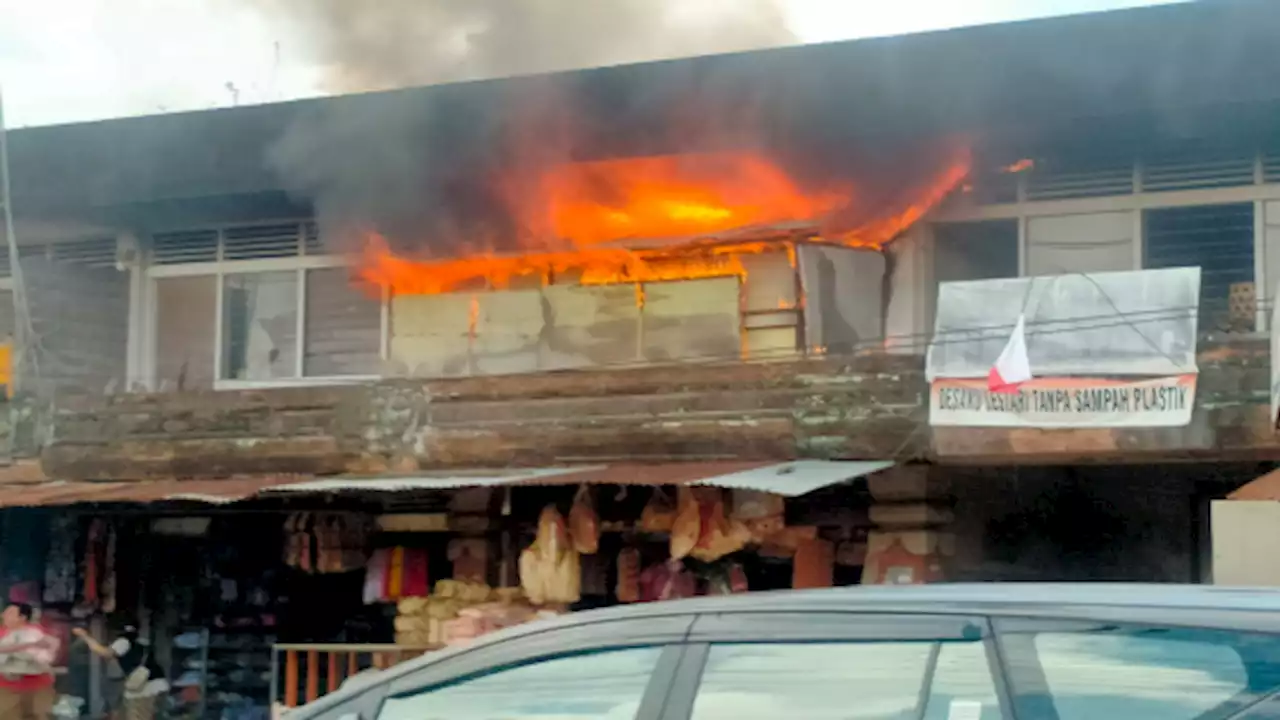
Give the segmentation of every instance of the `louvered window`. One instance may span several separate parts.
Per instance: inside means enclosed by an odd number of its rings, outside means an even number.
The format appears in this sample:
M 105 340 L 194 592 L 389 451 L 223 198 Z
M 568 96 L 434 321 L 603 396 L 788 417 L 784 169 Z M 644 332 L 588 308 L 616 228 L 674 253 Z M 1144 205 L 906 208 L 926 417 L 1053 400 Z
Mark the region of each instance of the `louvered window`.
M 1028 200 L 1057 200 L 1131 194 L 1134 190 L 1132 165 L 1126 162 L 1092 167 L 1055 167 L 1052 163 L 1037 167 L 1028 173 L 1026 196 Z
M 212 262 L 218 260 L 218 251 L 219 239 L 217 231 L 213 230 L 168 233 L 153 236 L 151 246 L 151 260 L 154 264 L 161 265 Z
M 305 255 L 310 256 L 325 255 L 325 250 L 324 245 L 321 240 L 318 227 L 315 223 L 306 223 L 303 228 L 303 238 L 304 246 L 303 251 Z
M 1144 191 L 1154 192 L 1229 187 L 1254 184 L 1254 156 L 1250 154 L 1206 154 L 1192 155 L 1180 153 L 1166 156 L 1144 159 L 1142 169 L 1142 186 Z
M 1263 154 L 1262 163 L 1263 182 L 1267 183 L 1280 183 L 1280 151 L 1271 151 Z
M 297 223 L 291 224 L 233 228 L 223 231 L 223 260 L 245 260 L 286 257 L 292 257 L 300 254 L 301 227 Z
M 157 234 L 151 237 L 151 262 L 157 265 L 169 265 L 214 262 L 218 260 L 239 261 L 296 257 L 305 255 L 322 255 L 324 250 L 315 224 L 279 223 L 228 228 L 220 232 L 216 230 L 187 231 Z
M 56 261 L 76 264 L 88 267 L 103 268 L 114 267 L 116 263 L 117 245 L 115 238 L 102 238 L 89 240 L 56 243 L 49 246 L 52 259 Z

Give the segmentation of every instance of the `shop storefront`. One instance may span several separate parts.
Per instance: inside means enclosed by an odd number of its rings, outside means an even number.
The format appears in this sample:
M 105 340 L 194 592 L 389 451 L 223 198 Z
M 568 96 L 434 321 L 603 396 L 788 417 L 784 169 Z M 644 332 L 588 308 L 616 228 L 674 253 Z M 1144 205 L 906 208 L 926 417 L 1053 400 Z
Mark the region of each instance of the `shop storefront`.
M 61 692 L 84 700 L 87 713 L 101 708 L 101 672 L 68 632 L 80 625 L 108 641 L 133 624 L 151 644 L 171 686 L 160 704 L 169 717 L 266 718 L 274 705 L 298 705 L 337 687 L 354 673 L 471 640 L 495 630 L 546 616 L 605 606 L 713 594 L 859 583 L 866 554 L 870 496 L 865 487 L 845 482 L 887 467 L 887 463 L 815 463 L 732 463 L 562 469 L 425 477 L 306 480 L 301 478 L 149 483 L 147 498 L 122 485 L 83 499 L 65 483 L 56 496 L 5 499 L 4 521 L 46 538 L 29 558 L 4 565 L 8 591 L 34 593 L 47 619 L 54 619 L 67 644 Z M 56 513 L 30 506 L 61 505 Z

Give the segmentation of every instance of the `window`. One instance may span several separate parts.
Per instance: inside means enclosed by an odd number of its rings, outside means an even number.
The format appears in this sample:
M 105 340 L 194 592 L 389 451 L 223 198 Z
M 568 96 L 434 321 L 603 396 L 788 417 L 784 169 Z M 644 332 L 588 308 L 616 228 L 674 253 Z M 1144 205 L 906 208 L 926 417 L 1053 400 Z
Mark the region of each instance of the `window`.
M 912 720 L 921 716 L 921 703 L 926 703 L 927 718 L 947 719 L 962 711 L 967 718 L 1000 718 L 1000 714 L 981 643 L 867 642 L 851 643 L 729 644 L 712 647 L 692 711 L 692 720 L 760 720 L 793 717 L 809 720 Z M 936 668 L 935 680 L 929 693 L 924 686 Z M 971 661 L 979 664 L 961 667 Z
M 334 378 L 376 375 L 382 367 L 383 300 L 372 290 L 356 287 L 341 257 L 325 255 L 314 226 L 286 223 L 280 224 L 155 235 L 151 240 L 148 272 L 153 280 L 154 377 L 157 388 L 190 389 L 211 387 L 216 384 L 289 382 L 304 378 Z
M 381 363 L 381 300 L 371 295 L 368 289 L 354 287 L 347 268 L 309 270 L 306 275 L 305 327 L 304 336 L 304 376 L 321 377 L 378 374 Z
M 1265 636 L 1252 636 L 1222 631 L 1177 629 L 1100 627 L 1077 632 L 1063 631 L 1004 634 L 1004 642 L 1012 689 L 1024 709 L 1051 701 L 1060 720 L 1091 720 L 1099 718 L 1124 718 L 1128 720 L 1206 720 L 1229 717 L 1280 683 L 1277 665 L 1280 642 Z
M 222 370 L 224 379 L 260 381 L 296 377 L 298 373 L 298 273 L 291 271 L 228 275 L 224 277 L 223 298 L 223 342 L 224 354 Z
M 1001 720 L 1002 716 L 984 644 L 976 642 L 950 643 L 941 646 L 930 690 L 924 720 L 951 720 L 958 717 L 968 720 Z
M 195 277 L 165 278 L 156 281 L 155 290 L 156 386 L 162 390 L 206 389 L 212 386 L 214 377 L 216 297 L 217 293 L 215 277 Z
M 563 657 L 517 667 L 430 689 L 416 694 L 389 698 L 383 704 L 377 720 L 519 720 L 524 719 L 589 720 L 625 720 L 635 716 L 663 648 L 653 647 L 621 650 Z
M 1242 288 L 1252 289 L 1255 278 L 1254 243 L 1254 209 L 1251 203 L 1171 208 L 1147 211 L 1144 220 L 1146 237 L 1144 266 L 1148 268 L 1201 267 L 1201 309 L 1215 325 L 1211 329 L 1231 329 L 1252 330 L 1255 323 L 1254 309 L 1249 301 L 1232 307 L 1230 300 Z M 1270 294 L 1258 292 L 1258 297 Z
M 1018 223 L 1014 219 L 976 222 L 939 224 L 934 227 L 934 278 L 937 283 L 943 282 L 1017 277 L 1019 273 Z

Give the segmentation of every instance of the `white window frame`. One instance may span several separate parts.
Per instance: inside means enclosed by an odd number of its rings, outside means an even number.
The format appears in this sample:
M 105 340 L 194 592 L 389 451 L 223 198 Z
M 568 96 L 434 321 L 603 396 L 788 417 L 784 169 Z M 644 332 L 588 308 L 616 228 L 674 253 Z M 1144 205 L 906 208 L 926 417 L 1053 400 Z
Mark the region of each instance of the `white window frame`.
M 240 260 L 222 260 L 224 231 L 236 226 L 218 227 L 217 261 L 163 265 L 146 264 L 144 268 L 144 287 L 145 327 L 143 355 L 146 365 L 140 374 L 152 390 L 160 389 L 157 374 L 157 336 L 158 330 L 157 281 L 170 278 L 199 277 L 213 278 L 215 283 L 213 385 L 214 390 L 234 390 L 356 384 L 382 379 L 379 375 L 305 376 L 307 272 L 314 270 L 352 267 L 346 257 L 331 254 Z M 297 276 L 297 328 L 296 377 L 264 380 L 223 379 L 224 347 L 223 313 L 225 280 L 228 275 L 267 273 L 295 272 Z M 380 304 L 380 334 L 378 346 L 380 357 L 385 361 L 389 340 L 389 294 L 384 292 Z M 305 230 L 307 221 L 299 221 L 299 248 L 305 248 Z M 264 221 L 252 225 L 279 224 Z
M 1026 228 L 1031 218 L 1114 212 L 1131 212 L 1134 230 L 1133 270 L 1142 270 L 1146 247 L 1144 211 L 1199 206 L 1252 203 L 1254 207 L 1254 249 L 1255 285 L 1258 293 L 1257 332 L 1268 332 L 1267 311 L 1263 308 L 1273 301 L 1266 270 L 1265 205 L 1267 201 L 1280 200 L 1280 183 L 1265 183 L 1264 160 L 1260 153 L 1254 159 L 1254 184 L 1217 188 L 1148 192 L 1143 189 L 1141 163 L 1134 161 L 1134 193 L 1083 198 L 1044 200 L 1026 200 L 1027 175 L 1023 174 L 1018 177 L 1016 201 L 984 205 L 962 204 L 942 209 L 930 219 L 931 223 L 972 222 L 986 220 L 1017 220 L 1019 229 L 1019 276 L 1026 276 Z

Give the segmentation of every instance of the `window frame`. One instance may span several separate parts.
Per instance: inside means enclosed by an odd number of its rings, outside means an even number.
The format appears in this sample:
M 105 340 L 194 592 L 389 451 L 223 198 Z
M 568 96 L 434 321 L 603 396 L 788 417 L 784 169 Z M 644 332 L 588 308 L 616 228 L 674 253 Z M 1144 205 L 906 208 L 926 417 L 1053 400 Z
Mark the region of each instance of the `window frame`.
M 199 277 L 213 277 L 216 288 L 212 322 L 214 331 L 213 390 L 233 390 L 356 384 L 380 379 L 381 374 L 305 376 L 306 341 L 306 313 L 309 271 L 350 267 L 348 260 L 339 254 L 305 255 L 307 221 L 297 221 L 299 234 L 299 252 L 295 256 L 239 260 L 223 260 L 225 232 L 239 225 L 218 228 L 217 261 L 160 265 L 148 262 L 144 267 L 145 303 L 145 368 L 142 374 L 148 387 L 158 390 L 158 322 L 157 281 L 165 279 Z M 226 347 L 224 340 L 225 278 L 230 275 L 273 273 L 294 272 L 297 277 L 296 321 L 297 348 L 294 359 L 295 377 L 263 380 L 241 380 L 224 378 Z M 381 360 L 387 359 L 389 327 L 389 296 L 385 292 L 379 302 L 380 323 L 378 353 Z
M 750 610 L 699 615 L 689 634 L 688 647 L 667 700 L 663 720 L 690 720 L 712 645 L 741 644 L 846 644 L 881 642 L 971 641 L 983 643 L 987 666 L 995 689 L 1001 716 L 1004 720 L 1014 720 L 1013 708 L 998 649 L 989 619 L 981 614 L 915 613 L 868 610 L 823 610 L 803 612 L 788 611 Z M 932 652 L 920 689 L 920 709 L 925 711 L 932 686 L 940 652 Z
M 695 620 L 693 614 L 679 613 L 634 619 L 574 624 L 567 627 L 551 625 L 532 633 L 520 632 L 508 639 L 483 643 L 439 656 L 422 665 L 415 665 L 378 683 L 376 702 L 363 697 L 354 699 L 362 710 L 368 708 L 372 714 L 361 720 L 376 720 L 386 699 L 419 693 L 522 666 L 574 656 L 648 647 L 659 647 L 662 651 L 641 700 L 635 720 L 658 720 L 663 717 L 668 694 L 687 648 L 681 643 Z M 316 718 L 338 718 L 350 712 L 347 702 L 325 709 Z

